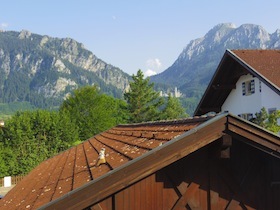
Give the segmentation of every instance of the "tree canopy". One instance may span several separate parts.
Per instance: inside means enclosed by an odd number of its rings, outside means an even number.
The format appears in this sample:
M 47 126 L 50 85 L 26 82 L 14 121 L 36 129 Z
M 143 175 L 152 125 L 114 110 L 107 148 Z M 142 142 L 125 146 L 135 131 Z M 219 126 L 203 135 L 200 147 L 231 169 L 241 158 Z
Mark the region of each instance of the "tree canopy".
M 96 86 L 85 86 L 75 90 L 72 95 L 67 98 L 62 104 L 60 108 L 60 112 L 69 117 L 74 124 L 78 127 L 79 139 L 84 140 L 118 124 L 126 122 L 125 102 L 119 99 L 114 98 L 105 94 L 101 94 Z
M 166 105 L 163 110 L 162 113 L 161 118 L 164 120 L 168 120 L 180 118 L 187 117 L 187 115 L 184 109 L 180 103 L 180 101 L 176 98 L 171 96 L 171 94 L 170 93 L 167 99 Z
M 269 114 L 265 108 L 263 107 L 259 112 L 255 114 L 256 117 L 251 121 L 258 125 L 265 128 L 266 129 L 271 131 L 275 133 L 279 133 L 280 131 L 280 124 L 279 126 L 278 121 L 280 118 L 280 110 L 277 110 Z
M 148 121 L 157 120 L 161 119 L 161 115 L 160 108 L 164 102 L 163 98 L 159 96 L 159 92 L 154 91 L 153 87 L 154 85 L 153 83 L 149 83 L 149 78 L 144 79 L 144 75 L 142 71 L 138 70 L 137 74 L 132 76 L 133 81 L 130 84 L 130 90 L 124 94 L 124 97 L 127 102 L 128 106 L 129 114 L 129 122 L 143 122 Z
M 0 127 L 0 176 L 26 174 L 38 164 L 44 160 L 60 152 L 65 150 L 74 145 L 83 141 L 92 136 L 118 124 L 126 122 L 127 115 L 126 110 L 126 105 L 125 101 L 100 93 L 97 87 L 85 86 L 77 90 L 65 100 L 58 111 L 36 110 L 18 112 L 9 119 L 5 120 L 5 127 Z
M 78 140 L 78 134 L 75 129 L 75 127 L 67 117 L 59 114 L 58 112 L 41 110 L 34 111 L 30 111 L 18 112 L 11 118 L 5 121 L 5 127 L 0 129 L 0 177 L 7 175 L 12 175 L 25 174 L 42 161 L 70 147 L 75 142 Z
M 0 127 L 0 176 L 26 174 L 38 164 L 44 160 L 103 131 L 120 124 L 165 119 L 172 119 L 185 116 L 183 109 L 177 99 L 170 96 L 165 101 L 158 93 L 153 90 L 153 84 L 149 84 L 149 78 L 145 79 L 143 74 L 140 69 L 136 75 L 133 75 L 133 80 L 130 84 L 130 91 L 124 94 L 127 102 L 101 93 L 98 87 L 94 86 L 85 86 L 74 91 L 61 105 L 58 111 L 40 110 L 24 111 L 18 112 L 10 118 L 5 121 L 5 127 Z

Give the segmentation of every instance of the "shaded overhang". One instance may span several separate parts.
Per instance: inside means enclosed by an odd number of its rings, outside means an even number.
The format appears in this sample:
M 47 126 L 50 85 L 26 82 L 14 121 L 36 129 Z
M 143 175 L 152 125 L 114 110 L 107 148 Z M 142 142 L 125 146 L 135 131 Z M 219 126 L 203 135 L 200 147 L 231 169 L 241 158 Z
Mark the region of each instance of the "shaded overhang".
M 154 149 L 135 159 L 82 186 L 51 202 L 38 209 L 83 209 L 98 203 L 117 192 L 125 188 L 150 175 L 163 168 L 213 142 L 220 139 L 225 135 L 229 135 L 266 153 L 280 159 L 280 137 L 260 127 L 233 115 L 226 113 L 218 115 L 195 128 Z

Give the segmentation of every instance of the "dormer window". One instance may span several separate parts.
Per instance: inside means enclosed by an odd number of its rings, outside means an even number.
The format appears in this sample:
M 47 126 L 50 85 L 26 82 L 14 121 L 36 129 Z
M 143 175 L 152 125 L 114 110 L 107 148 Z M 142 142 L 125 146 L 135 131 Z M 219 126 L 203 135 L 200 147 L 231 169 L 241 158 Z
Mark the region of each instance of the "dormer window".
M 242 94 L 243 96 L 247 96 L 255 93 L 255 81 L 253 80 L 248 80 L 250 81 L 243 82 L 242 85 Z

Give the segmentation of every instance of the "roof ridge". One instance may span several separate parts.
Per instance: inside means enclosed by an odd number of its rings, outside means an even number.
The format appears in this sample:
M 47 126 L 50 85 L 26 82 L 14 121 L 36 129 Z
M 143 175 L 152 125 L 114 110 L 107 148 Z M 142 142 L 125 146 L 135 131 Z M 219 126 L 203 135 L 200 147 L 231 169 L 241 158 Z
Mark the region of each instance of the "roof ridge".
M 207 121 L 207 120 L 212 118 L 220 114 L 221 113 L 211 113 L 213 112 L 204 115 L 191 117 L 190 117 L 178 119 L 166 120 L 151 121 L 138 123 L 124 124 L 120 124 L 115 127 L 131 127 L 144 126 L 157 125 L 176 124 L 181 124 L 193 122 L 193 123 L 196 122 Z

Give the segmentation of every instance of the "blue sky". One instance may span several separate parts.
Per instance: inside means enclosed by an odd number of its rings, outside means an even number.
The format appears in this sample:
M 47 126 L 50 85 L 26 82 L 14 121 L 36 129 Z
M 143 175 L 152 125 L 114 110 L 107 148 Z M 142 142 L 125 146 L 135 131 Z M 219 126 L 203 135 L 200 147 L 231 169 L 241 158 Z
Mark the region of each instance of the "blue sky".
M 211 28 L 220 23 L 234 23 L 237 27 L 246 23 L 251 23 L 263 26 L 270 34 L 280 28 L 280 0 L 237 0 L 233 1 L 219 0 L 199 0 L 195 1 L 181 0 L 143 0 L 139 1 L 117 0 L 49 0 L 45 1 L 37 0 L 0 0 L 0 29 L 6 30 L 20 31 L 24 29 L 38 34 L 61 38 L 70 37 L 81 43 L 98 57 L 130 74 L 135 74 L 139 68 L 145 72 L 149 70 L 158 73 L 172 65 L 187 44 L 192 40 L 204 36 Z

